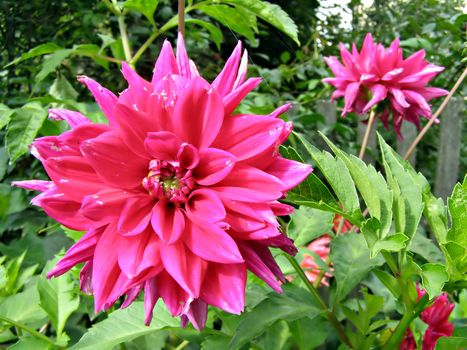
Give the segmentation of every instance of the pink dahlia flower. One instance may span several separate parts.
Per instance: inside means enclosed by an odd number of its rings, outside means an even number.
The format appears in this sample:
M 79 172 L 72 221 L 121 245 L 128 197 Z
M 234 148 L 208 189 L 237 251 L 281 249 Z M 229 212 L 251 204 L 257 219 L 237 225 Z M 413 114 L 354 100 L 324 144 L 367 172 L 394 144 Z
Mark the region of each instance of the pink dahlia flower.
M 329 244 L 331 240 L 328 235 L 323 235 L 323 236 L 311 242 L 307 247 L 308 250 L 318 255 L 323 261 L 327 260 L 330 250 Z M 316 262 L 314 256 L 306 254 L 304 254 L 304 257 L 300 265 L 303 269 L 309 281 L 313 283 L 316 281 L 321 272 L 321 268 Z M 321 280 L 321 284 L 328 286 L 330 285 L 326 279 L 332 277 L 327 271 Z
M 400 350 L 416 350 L 417 346 L 414 338 L 412 330 L 409 328 L 408 328 L 400 345 Z
M 123 307 L 129 306 L 143 289 L 147 323 L 151 322 L 153 306 L 161 297 L 173 316 L 181 316 L 183 326 L 190 320 L 198 330 L 205 326 L 208 304 L 238 315 L 244 308 L 247 269 L 256 274 L 277 291 L 281 291 L 279 280 L 284 278 L 268 247 L 278 247 L 291 254 L 297 251 L 290 239 L 280 232 L 276 215 L 289 215 L 294 208 L 277 201 L 311 172 L 310 166 L 280 157 L 278 147 L 288 137 L 293 125 L 276 118 L 290 107 L 286 104 L 268 115 L 237 115 L 234 111 L 243 98 L 260 83 L 260 78 L 246 79 L 247 55 L 238 44 L 222 71 L 211 84 L 201 78 L 194 63 L 188 59 L 183 40 L 179 37 L 176 57 L 168 41 L 163 44 L 151 81 L 146 81 L 123 62 L 122 73 L 130 86 L 118 96 L 84 75 L 78 79 L 88 87 L 110 124 L 94 124 L 78 112 L 56 109 L 49 111 L 52 118 L 66 120 L 72 129 L 60 135 L 38 138 L 30 150 L 43 164 L 51 180 L 15 182 L 16 186 L 43 192 L 31 201 L 60 223 L 72 229 L 86 231 L 83 237 L 69 249 L 47 277 L 59 276 L 78 264 L 84 263 L 81 273 L 81 290 L 94 294 L 96 312 L 107 309 L 124 295 Z
M 432 115 L 431 107 L 428 103 L 431 99 L 446 95 L 448 91 L 439 88 L 426 86 L 426 84 L 445 68 L 428 63 L 425 59 L 425 50 L 421 50 L 404 59 L 402 50 L 399 44 L 399 39 L 395 39 L 387 50 L 383 45 L 374 42 L 371 34 L 367 33 L 362 48 L 358 51 L 355 44 L 352 44 L 352 54 L 340 43 L 340 51 L 342 63 L 335 57 L 326 57 L 325 61 L 332 71 L 335 77 L 326 78 L 322 81 L 328 83 L 336 88 L 331 97 L 333 99 L 344 97 L 344 105 L 342 116 L 350 112 L 361 114 L 367 113 L 373 106 L 378 105 L 378 113 L 384 125 L 388 129 L 388 119 L 392 114 L 392 123 L 397 135 L 401 137 L 400 130 L 402 121 L 406 120 L 413 123 L 419 128 L 420 124 L 419 116 L 429 119 Z

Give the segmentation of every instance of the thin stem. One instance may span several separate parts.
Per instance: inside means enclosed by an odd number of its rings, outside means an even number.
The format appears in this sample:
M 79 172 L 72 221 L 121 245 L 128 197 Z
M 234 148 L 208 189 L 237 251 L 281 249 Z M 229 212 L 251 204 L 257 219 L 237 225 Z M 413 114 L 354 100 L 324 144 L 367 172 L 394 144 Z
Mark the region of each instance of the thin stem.
M 182 36 L 184 36 L 185 24 L 185 0 L 178 0 L 178 32 L 182 34 Z
M 7 317 L 0 315 L 0 320 L 1 320 L 27 332 L 33 336 L 37 338 L 45 341 L 51 344 L 55 344 L 53 340 L 33 329 L 23 324 L 13 320 Z
M 327 270 L 321 269 L 316 279 L 313 283 L 314 288 L 318 288 L 320 286 L 321 282 L 325 275 L 326 271 Z M 331 262 L 331 261 L 328 255 L 325 261 L 328 266 Z
M 387 342 L 384 346 L 382 350 L 389 350 L 398 349 L 401 343 L 407 329 L 410 325 L 413 320 L 423 311 L 428 301 L 428 294 L 425 294 L 418 302 L 415 306 L 413 310 L 406 312 L 400 321 L 394 332 L 390 337 Z
M 307 288 L 310 292 L 314 300 L 318 303 L 320 308 L 325 312 L 326 316 L 331 324 L 333 325 L 337 332 L 339 337 L 345 344 L 351 348 L 354 348 L 344 331 L 340 323 L 337 319 L 334 313 L 330 311 L 328 307 L 312 284 L 307 278 L 304 272 L 295 259 L 295 258 L 287 254 L 284 254 L 298 275 L 305 284 Z
M 113 57 L 102 55 L 92 55 L 93 58 L 100 59 L 111 62 L 119 64 L 123 63 L 122 62 L 122 60 Z
M 122 13 L 118 18 L 118 23 L 124 51 L 126 61 L 131 63 L 132 57 L 130 43 L 127 32 L 124 17 L 124 13 Z
M 417 136 L 407 151 L 403 158 L 406 160 L 410 157 L 413 152 L 418 144 L 427 132 L 431 126 L 433 124 L 444 109 L 451 98 L 467 75 L 467 68 L 466 68 L 448 94 L 445 98 L 440 106 L 437 110 L 432 116 L 428 122 L 422 130 Z
M 177 346 L 174 350 L 180 350 L 184 349 L 187 345 L 189 345 L 190 342 L 187 340 L 185 340 Z
M 369 139 L 373 125 L 375 117 L 375 111 L 373 108 L 370 112 L 370 113 L 368 121 L 367 126 L 362 144 L 359 154 L 359 159 L 363 159 L 363 158 L 365 154 Z

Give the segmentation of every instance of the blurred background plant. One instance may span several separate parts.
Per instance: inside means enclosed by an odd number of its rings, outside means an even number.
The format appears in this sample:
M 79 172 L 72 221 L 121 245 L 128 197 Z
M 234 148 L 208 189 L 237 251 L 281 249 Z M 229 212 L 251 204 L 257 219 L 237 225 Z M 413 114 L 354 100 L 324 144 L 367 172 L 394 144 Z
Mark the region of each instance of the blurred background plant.
M 75 343 L 83 336 L 91 325 L 106 318 L 107 314 L 93 315 L 91 298 L 79 292 L 76 274 L 47 282 L 43 276 L 54 256 L 79 238 L 80 234 L 63 228 L 29 205 L 31 195 L 10 186 L 12 180 L 47 178 L 39 163 L 28 153 L 28 146 L 35 137 L 58 134 L 66 129 L 65 123 L 46 119 L 48 108 L 66 108 L 80 111 L 94 121 L 102 121 L 103 117 L 86 89 L 75 80 L 81 73 L 95 78 L 111 91 L 122 91 L 125 87 L 119 71 L 119 62 L 129 60 L 143 77 L 150 77 L 155 59 L 165 38 L 174 43 L 177 32 L 177 2 L 168 0 L 86 1 L 32 0 L 28 1 L 2 0 L 0 4 L 0 130 L 0 238 L 0 315 L 20 324 L 3 322 L 0 332 L 0 346 L 15 349 L 49 348 L 53 346 L 43 334 L 53 334 L 58 345 L 65 347 Z M 295 130 L 305 134 L 314 145 L 325 145 L 316 132 L 321 130 L 346 152 L 356 154 L 358 150 L 359 116 L 339 118 L 341 105 L 328 103 L 331 89 L 320 81 L 329 74 L 322 57 L 338 54 L 338 43 L 361 42 L 367 32 L 372 32 L 376 40 L 388 44 L 398 36 L 406 54 L 425 48 L 429 61 L 447 68 L 432 84 L 449 90 L 466 65 L 466 29 L 467 15 L 462 13 L 463 0 L 352 0 L 348 1 L 280 0 L 267 3 L 257 0 L 221 0 L 217 1 L 186 1 L 186 46 L 207 79 L 214 77 L 238 40 L 242 40 L 251 57 L 250 75 L 263 77 L 263 82 L 239 109 L 243 112 L 267 114 L 281 103 L 293 101 L 294 107 L 287 117 L 295 123 Z M 111 348 L 121 343 L 129 349 L 188 348 L 217 349 L 225 346 L 227 334 L 234 334 L 241 319 L 216 312 L 209 317 L 222 319 L 223 333 L 212 330 L 212 334 L 198 334 L 190 329 L 182 331 L 159 309 L 159 318 L 150 329 L 133 325 L 134 331 L 116 328 L 124 334 L 116 340 L 109 340 L 98 349 Z M 255 349 L 311 349 L 326 342 L 328 348 L 335 348 L 336 340 L 321 317 L 294 317 L 291 309 L 282 311 L 281 320 L 267 318 L 261 322 L 263 329 L 254 331 L 239 342 Z M 302 207 L 292 218 L 291 235 L 301 239 L 302 248 L 313 239 L 331 231 L 333 216 L 326 212 Z M 439 134 L 435 125 L 417 148 L 416 165 L 432 185 L 436 181 Z M 442 259 L 440 249 L 424 235 L 425 229 L 421 226 L 422 235 L 414 249 L 428 261 Z M 248 291 L 249 309 L 259 306 L 269 292 L 260 284 L 252 283 Z M 292 303 L 297 308 L 305 305 L 291 285 L 292 301 L 288 295 L 269 297 L 271 303 Z M 398 306 L 380 302 L 390 299 L 376 299 L 364 293 L 365 306 L 376 305 L 389 313 Z M 460 147 L 457 180 L 462 180 L 467 168 L 467 146 Z M 454 314 L 461 324 L 466 317 L 467 294 L 455 295 L 462 302 L 456 307 Z M 379 124 L 378 129 L 388 143 L 395 148 L 399 145 L 393 132 L 386 132 Z M 377 279 L 368 277 L 364 284 L 373 291 L 383 289 Z M 369 162 L 379 158 L 378 148 L 374 145 L 369 151 Z M 467 131 L 465 110 L 460 108 L 463 137 Z M 358 309 L 356 296 L 346 305 L 351 309 Z M 456 94 L 461 102 L 467 88 L 463 85 Z M 139 310 L 129 310 L 127 317 L 137 317 Z M 325 270 L 327 264 L 322 260 L 315 263 Z M 153 332 L 163 326 L 176 329 Z M 114 317 L 112 326 L 119 322 L 119 314 Z M 407 130 L 409 142 L 414 134 Z M 385 326 L 381 322 L 372 327 Z

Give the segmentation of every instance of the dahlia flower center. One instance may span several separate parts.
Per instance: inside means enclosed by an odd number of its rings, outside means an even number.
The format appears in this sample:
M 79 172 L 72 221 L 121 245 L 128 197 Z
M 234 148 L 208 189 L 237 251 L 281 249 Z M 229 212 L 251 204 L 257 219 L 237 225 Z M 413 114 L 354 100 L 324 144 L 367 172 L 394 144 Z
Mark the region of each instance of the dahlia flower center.
M 150 195 L 162 200 L 168 200 L 172 202 L 181 203 L 185 202 L 187 197 L 194 187 L 194 181 L 192 178 L 192 170 L 182 168 L 178 161 L 151 160 L 149 166 L 149 171 L 147 176 L 143 179 L 142 184 L 144 188 L 148 191 Z

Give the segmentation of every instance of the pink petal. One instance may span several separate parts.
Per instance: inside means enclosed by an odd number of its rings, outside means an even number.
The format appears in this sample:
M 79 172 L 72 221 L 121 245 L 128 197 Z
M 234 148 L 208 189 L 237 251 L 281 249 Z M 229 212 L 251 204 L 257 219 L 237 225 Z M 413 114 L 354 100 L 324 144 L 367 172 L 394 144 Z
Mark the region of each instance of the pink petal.
M 92 282 L 92 260 L 88 260 L 84 265 L 80 272 L 80 290 L 84 293 L 90 295 L 93 293 Z
M 278 236 L 282 234 L 275 225 L 268 224 L 260 228 L 246 232 L 233 232 L 232 230 L 232 235 L 237 239 L 245 240 L 250 241 L 259 241 L 273 238 Z
M 186 312 L 192 299 L 187 292 L 183 290 L 177 282 L 164 270 L 157 278 L 157 288 L 159 293 L 172 316 L 179 316 L 183 313 Z
M 148 133 L 144 143 L 146 150 L 154 159 L 163 160 L 177 160 L 177 153 L 182 143 L 182 141 L 174 134 L 170 132 L 166 131 L 160 131 L 158 132 L 154 132 Z
M 151 223 L 153 228 L 156 233 L 165 244 L 171 244 L 177 241 L 180 237 L 185 227 L 185 218 L 183 212 L 172 204 L 165 201 L 158 201 L 154 207 L 151 214 Z
M 179 72 L 180 75 L 187 77 L 191 77 L 191 72 L 190 65 L 186 50 L 182 33 L 178 32 L 177 46 L 177 50 L 176 59 Z
M 199 152 L 200 160 L 193 172 L 193 176 L 198 184 L 205 186 L 212 185 L 224 179 L 233 169 L 235 162 L 235 156 L 225 151 L 214 148 L 205 148 Z
M 131 196 L 128 192 L 118 189 L 109 188 L 100 191 L 95 194 L 85 196 L 82 201 L 80 212 L 86 217 L 92 220 L 103 224 L 111 222 L 119 216 L 124 205 Z
M 138 234 L 144 231 L 148 225 L 151 219 L 151 210 L 153 206 L 153 200 L 149 196 L 145 195 L 139 195 L 127 200 L 125 204 L 119 217 L 118 225 L 118 229 L 119 233 L 125 236 L 129 236 Z
M 90 124 L 91 122 L 89 119 L 80 113 L 79 112 L 62 109 L 49 109 L 49 118 L 55 120 L 64 120 L 68 123 L 71 128 L 73 128 L 79 125 L 86 124 Z
M 248 53 L 246 49 L 245 49 L 243 53 L 238 71 L 237 77 L 234 83 L 233 88 L 234 89 L 243 84 L 245 80 L 247 74 L 248 60 Z
M 199 296 L 206 270 L 206 262 L 186 248 L 182 241 L 178 241 L 175 243 L 164 247 L 161 251 L 161 255 L 164 266 L 166 270 L 171 276 L 191 297 L 196 298 Z
M 178 98 L 174 111 L 174 126 L 175 132 L 182 140 L 202 149 L 210 146 L 218 134 L 221 127 L 224 116 L 223 109 L 224 107 L 219 96 L 205 81 L 200 78 L 196 78 L 191 80 L 183 94 Z
M 198 150 L 192 145 L 185 143 L 183 143 L 177 153 L 176 159 L 179 161 L 181 167 L 187 169 L 192 169 L 196 167 L 198 165 L 200 158 Z
M 51 181 L 37 180 L 27 180 L 23 181 L 12 181 L 11 184 L 13 186 L 29 190 L 40 191 L 42 192 L 51 189 L 54 185 L 55 184 Z
M 144 287 L 144 297 L 145 319 L 144 325 L 149 326 L 152 320 L 153 316 L 153 310 L 156 303 L 160 296 L 158 292 L 156 277 L 149 279 L 145 282 Z
M 195 299 L 190 303 L 190 307 L 188 311 L 184 316 L 188 318 L 196 329 L 200 331 L 204 328 L 207 320 L 207 314 L 208 308 L 206 303 L 200 299 Z
M 344 108 L 341 116 L 345 116 L 349 111 L 350 113 L 353 109 L 353 105 L 358 95 L 360 87 L 360 83 L 356 82 L 354 83 L 350 83 L 347 87 L 345 93 L 345 98 L 344 96 L 345 102 Z
M 224 110 L 224 115 L 231 115 L 243 99 L 243 98 L 260 84 L 262 80 L 261 78 L 249 78 L 247 81 L 228 94 L 223 98 Z
M 239 314 L 243 311 L 245 303 L 246 268 L 245 264 L 222 264 L 210 263 L 203 285 L 201 292 L 201 299 L 207 303 L 219 308 L 227 312 L 235 314 Z
M 95 81 L 85 76 L 79 76 L 78 79 L 79 82 L 85 84 L 90 91 L 94 97 L 100 108 L 108 120 L 110 125 L 113 125 L 114 121 L 114 117 L 113 112 L 118 100 L 116 96 L 109 90 L 103 87 Z
M 224 264 L 240 263 L 244 261 L 235 241 L 223 230 L 217 226 L 206 222 L 201 227 L 194 223 L 188 226 L 185 235 L 185 243 L 192 252 L 198 256 L 208 261 L 216 262 Z
M 402 90 L 402 93 L 411 101 L 417 104 L 421 109 L 425 111 L 429 114 L 431 114 L 431 108 L 423 97 L 423 96 L 416 92 L 411 90 Z
M 186 203 L 185 208 L 187 212 L 188 217 L 193 221 L 202 222 L 218 222 L 224 219 L 226 214 L 223 204 L 214 192 L 207 189 L 199 189 L 191 193 Z
M 178 69 L 176 60 L 173 51 L 172 47 L 169 41 L 165 40 L 163 44 L 157 60 L 153 71 L 152 84 L 154 84 L 161 80 L 166 76 L 174 74 L 178 74 Z
M 141 158 L 132 152 L 122 141 L 117 132 L 107 132 L 95 138 L 82 143 L 81 148 L 83 154 L 86 159 L 96 171 L 102 181 L 111 186 L 130 189 L 141 186 L 141 182 L 146 176 L 148 172 L 148 159 Z
M 129 84 L 129 88 L 122 93 L 119 98 L 119 102 L 123 103 L 139 111 L 147 111 L 148 100 L 154 88 L 152 84 L 144 79 L 135 72 L 126 62 L 122 62 L 122 74 Z
M 293 213 L 295 209 L 294 207 L 283 203 L 277 202 L 270 202 L 269 205 L 271 208 L 275 216 L 284 216 L 289 215 Z
M 447 95 L 448 91 L 444 89 L 433 87 L 423 87 L 425 88 L 421 88 L 417 89 L 417 92 L 423 96 L 426 101 L 430 101 L 432 99 Z
M 403 108 L 407 108 L 410 106 L 406 100 L 406 99 L 403 92 L 400 90 L 396 88 L 390 88 L 389 90 L 390 92 L 394 97 L 397 103 Z
M 135 287 L 131 288 L 128 292 L 124 301 L 121 305 L 120 308 L 122 309 L 126 308 L 132 304 L 136 299 L 139 295 L 142 289 L 143 285 L 144 284 L 139 284 Z
M 286 159 L 281 157 L 276 157 L 272 164 L 264 171 L 278 178 L 284 185 L 283 191 L 287 191 L 293 188 L 303 181 L 313 170 L 310 165 L 295 161 Z
M 235 82 L 240 61 L 242 46 L 241 42 L 239 41 L 236 46 L 232 54 L 226 62 L 225 66 L 220 73 L 211 84 L 214 89 L 218 92 L 220 96 L 224 97 L 225 96 L 232 91 L 233 86 Z
M 366 113 L 374 106 L 386 98 L 388 92 L 385 86 L 380 84 L 376 84 L 369 88 L 372 93 L 372 97 L 371 100 L 367 103 L 363 110 L 364 113 Z

